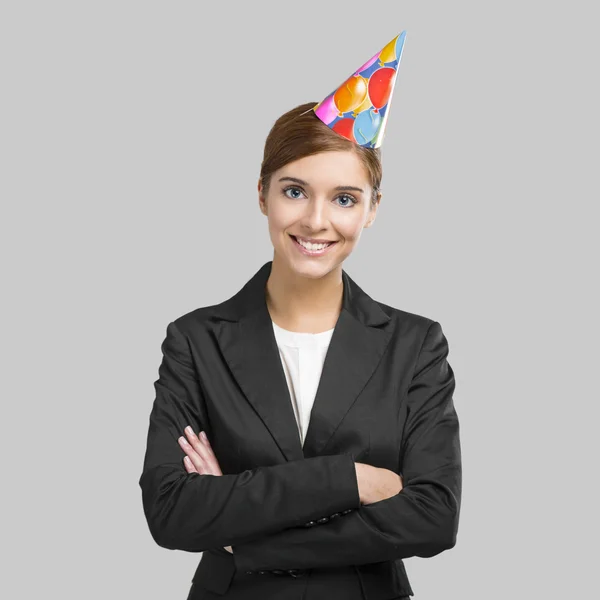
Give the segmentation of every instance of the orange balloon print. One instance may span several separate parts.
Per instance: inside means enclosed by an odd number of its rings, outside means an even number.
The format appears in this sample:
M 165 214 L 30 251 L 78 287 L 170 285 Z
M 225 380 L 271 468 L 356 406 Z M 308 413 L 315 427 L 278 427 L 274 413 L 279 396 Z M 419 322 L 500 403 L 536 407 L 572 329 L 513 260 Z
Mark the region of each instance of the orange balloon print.
M 361 105 L 367 96 L 367 80 L 363 77 L 353 75 L 340 86 L 335 93 L 334 100 L 336 106 L 341 114 L 353 110 Z

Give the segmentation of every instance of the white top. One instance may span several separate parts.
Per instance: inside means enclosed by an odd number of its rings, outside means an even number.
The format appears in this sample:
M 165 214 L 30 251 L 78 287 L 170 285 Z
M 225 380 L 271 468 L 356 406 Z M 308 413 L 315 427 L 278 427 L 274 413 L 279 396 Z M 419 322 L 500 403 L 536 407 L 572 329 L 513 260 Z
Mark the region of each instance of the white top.
M 303 446 L 311 414 L 327 351 L 334 329 L 317 333 L 306 333 L 294 332 L 281 328 L 272 321 L 273 328 L 285 374 L 301 439 Z

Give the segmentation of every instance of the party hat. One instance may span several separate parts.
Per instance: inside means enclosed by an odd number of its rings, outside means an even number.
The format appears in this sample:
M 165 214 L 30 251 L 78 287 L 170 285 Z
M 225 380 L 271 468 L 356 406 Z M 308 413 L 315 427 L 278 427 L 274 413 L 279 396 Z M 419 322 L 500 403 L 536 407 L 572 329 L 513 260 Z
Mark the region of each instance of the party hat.
M 336 132 L 359 145 L 371 148 L 379 148 L 382 143 L 399 66 L 406 35 L 404 31 L 393 39 L 379 52 L 364 64 L 336 89 L 312 109 L 321 121 Z

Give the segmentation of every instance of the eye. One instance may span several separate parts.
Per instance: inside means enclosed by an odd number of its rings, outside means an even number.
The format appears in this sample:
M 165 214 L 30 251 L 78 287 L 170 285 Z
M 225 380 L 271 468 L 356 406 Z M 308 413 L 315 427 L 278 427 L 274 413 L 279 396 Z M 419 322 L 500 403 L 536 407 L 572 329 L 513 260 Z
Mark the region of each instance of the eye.
M 345 198 L 350 199 L 352 203 L 353 204 L 348 204 L 342 205 L 340 205 L 344 207 L 351 206 L 357 204 L 357 200 L 352 196 L 347 194 L 343 194 L 343 195 L 337 197 L 336 199 Z
M 294 199 L 298 199 L 298 196 L 290 196 L 286 193 L 289 191 L 295 191 L 303 193 L 301 192 L 303 191 L 299 188 L 295 186 L 289 186 L 284 189 L 283 192 L 288 198 Z

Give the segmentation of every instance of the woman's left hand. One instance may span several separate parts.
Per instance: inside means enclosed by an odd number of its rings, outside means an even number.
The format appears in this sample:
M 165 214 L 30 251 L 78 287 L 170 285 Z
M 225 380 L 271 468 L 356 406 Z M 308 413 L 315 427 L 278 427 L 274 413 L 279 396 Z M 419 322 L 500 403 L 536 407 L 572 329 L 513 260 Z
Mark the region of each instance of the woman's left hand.
M 208 439 L 202 431 L 199 437 L 193 431 L 189 425 L 185 430 L 186 437 L 182 436 L 178 439 L 180 446 L 186 454 L 184 458 L 184 465 L 188 473 L 208 474 L 216 476 L 222 476 L 222 471 Z M 228 552 L 233 553 L 232 546 L 224 547 Z
M 189 425 L 185 430 L 185 436 L 181 436 L 178 441 L 186 456 L 184 459 L 184 465 L 188 473 L 208 474 L 218 476 L 222 475 L 221 469 L 207 437 L 203 437 L 204 432 L 201 432 L 200 436 L 197 436 Z

